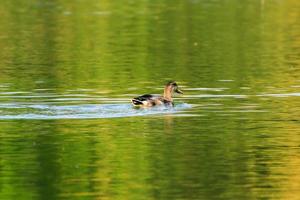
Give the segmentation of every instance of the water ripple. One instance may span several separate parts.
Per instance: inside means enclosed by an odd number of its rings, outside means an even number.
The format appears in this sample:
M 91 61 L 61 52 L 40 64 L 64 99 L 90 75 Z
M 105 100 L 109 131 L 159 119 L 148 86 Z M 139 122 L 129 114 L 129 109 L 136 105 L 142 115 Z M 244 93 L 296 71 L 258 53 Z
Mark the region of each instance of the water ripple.
M 0 119 L 75 119 L 108 118 L 130 117 L 135 116 L 140 116 L 162 114 L 171 114 L 178 113 L 183 110 L 192 107 L 188 104 L 183 103 L 177 105 L 173 108 L 161 107 L 157 107 L 149 109 L 137 109 L 133 108 L 130 104 L 94 104 L 72 105 L 57 105 L 35 104 L 31 105 L 21 104 L 1 104 L 0 108 L 4 108 L 1 112 Z

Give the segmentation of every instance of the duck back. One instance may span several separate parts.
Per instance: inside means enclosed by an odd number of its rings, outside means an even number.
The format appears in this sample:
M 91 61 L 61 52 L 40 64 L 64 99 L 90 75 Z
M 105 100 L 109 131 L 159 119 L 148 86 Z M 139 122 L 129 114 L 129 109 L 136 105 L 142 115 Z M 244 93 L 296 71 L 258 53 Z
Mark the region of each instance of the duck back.
M 151 101 L 152 100 L 154 96 L 149 94 L 144 94 L 146 95 L 139 96 L 132 99 L 133 106 L 134 105 L 138 106 L 141 105 L 145 105 L 145 102 Z

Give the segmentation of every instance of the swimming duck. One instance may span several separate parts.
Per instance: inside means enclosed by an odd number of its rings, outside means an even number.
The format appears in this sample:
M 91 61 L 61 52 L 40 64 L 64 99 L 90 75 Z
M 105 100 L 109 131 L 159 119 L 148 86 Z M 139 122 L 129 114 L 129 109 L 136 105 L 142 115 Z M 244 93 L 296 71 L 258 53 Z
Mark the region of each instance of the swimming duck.
M 171 81 L 167 83 L 164 89 L 164 93 L 163 96 L 157 96 L 149 94 L 147 94 L 133 98 L 131 101 L 134 106 L 139 107 L 151 107 L 159 105 L 172 106 L 174 106 L 172 96 L 174 92 L 181 94 L 183 94 L 183 93 L 178 87 L 177 83 L 173 81 Z

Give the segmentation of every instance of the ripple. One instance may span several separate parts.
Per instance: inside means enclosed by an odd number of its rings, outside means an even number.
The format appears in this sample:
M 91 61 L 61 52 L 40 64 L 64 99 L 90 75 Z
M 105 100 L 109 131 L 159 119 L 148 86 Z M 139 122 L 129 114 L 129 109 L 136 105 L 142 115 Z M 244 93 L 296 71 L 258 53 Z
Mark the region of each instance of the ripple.
M 263 97 L 299 97 L 300 95 L 300 93 L 280 93 L 276 94 L 264 94 L 258 95 L 256 96 Z
M 184 88 L 184 90 L 189 91 L 214 91 L 218 92 L 230 89 L 228 88 Z
M 185 98 L 246 98 L 249 96 L 247 95 L 241 95 L 239 94 L 235 95 L 227 94 L 221 95 L 223 94 L 218 95 L 210 94 L 202 94 L 198 95 L 184 95 Z
M 137 109 L 133 108 L 130 104 L 94 104 L 72 105 L 57 105 L 35 104 L 28 105 L 24 104 L 1 104 L 0 108 L 2 108 L 1 112 L 0 119 L 80 119 L 103 118 L 115 118 L 126 117 L 141 116 L 163 114 L 173 114 L 178 113 L 183 110 L 192 107 L 188 104 L 182 103 L 177 105 L 173 108 L 162 107 L 157 107 L 141 109 Z

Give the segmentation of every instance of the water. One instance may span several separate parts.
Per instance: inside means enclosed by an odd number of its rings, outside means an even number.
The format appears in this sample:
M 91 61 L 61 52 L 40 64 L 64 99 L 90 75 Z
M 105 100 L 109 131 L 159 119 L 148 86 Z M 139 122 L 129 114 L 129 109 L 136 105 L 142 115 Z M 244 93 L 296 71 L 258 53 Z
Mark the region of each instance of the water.
M 193 0 L 189 1 L 88 1 L 10 1 L 0 2 L 0 160 L 0 199 L 52 199 L 200 199 L 299 199 L 300 167 L 300 70 L 299 41 L 300 30 L 299 17 L 300 3 L 294 0 L 220 1 Z M 129 102 L 131 98 L 146 93 L 161 94 L 167 80 L 176 80 L 185 94 L 175 96 L 175 108 L 134 109 Z
M 190 106 L 186 104 L 180 104 L 173 108 L 166 107 L 162 106 L 153 108 L 148 108 L 134 109 L 131 104 L 101 104 L 97 105 L 89 104 L 80 105 L 64 106 L 34 105 L 15 105 L 3 104 L 4 110 L 3 114 L 0 119 L 77 119 L 100 118 L 113 118 L 122 117 L 139 116 L 159 114 L 166 114 L 179 112 L 182 108 L 189 108 Z

